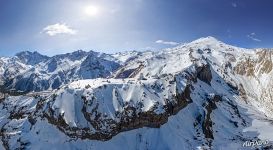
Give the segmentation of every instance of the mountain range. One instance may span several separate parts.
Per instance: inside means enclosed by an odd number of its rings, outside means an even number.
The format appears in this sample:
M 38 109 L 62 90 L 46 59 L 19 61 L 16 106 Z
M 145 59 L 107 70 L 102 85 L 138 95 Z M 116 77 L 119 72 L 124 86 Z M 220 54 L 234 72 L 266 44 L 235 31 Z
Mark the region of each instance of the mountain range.
M 137 150 L 148 149 L 152 150 L 181 149 L 248 149 L 252 148 L 265 149 L 273 149 L 273 100 L 273 72 L 272 49 L 245 49 L 226 44 L 212 37 L 206 37 L 171 48 L 155 51 L 148 51 L 140 52 L 136 51 L 122 52 L 114 54 L 108 54 L 91 51 L 87 52 L 79 50 L 74 52 L 50 57 L 34 52 L 25 51 L 17 54 L 13 57 L 0 57 L 0 129 L 0 149 L 97 149 Z M 243 143 L 256 141 L 264 144 L 248 146 Z

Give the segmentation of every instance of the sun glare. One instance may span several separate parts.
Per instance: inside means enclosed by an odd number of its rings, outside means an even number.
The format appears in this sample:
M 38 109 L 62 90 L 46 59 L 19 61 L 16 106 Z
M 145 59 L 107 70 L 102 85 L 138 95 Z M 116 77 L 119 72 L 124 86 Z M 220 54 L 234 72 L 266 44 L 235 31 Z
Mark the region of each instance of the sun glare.
M 89 5 L 84 7 L 84 13 L 88 16 L 92 16 L 90 17 L 97 16 L 99 13 L 99 7 L 94 5 Z

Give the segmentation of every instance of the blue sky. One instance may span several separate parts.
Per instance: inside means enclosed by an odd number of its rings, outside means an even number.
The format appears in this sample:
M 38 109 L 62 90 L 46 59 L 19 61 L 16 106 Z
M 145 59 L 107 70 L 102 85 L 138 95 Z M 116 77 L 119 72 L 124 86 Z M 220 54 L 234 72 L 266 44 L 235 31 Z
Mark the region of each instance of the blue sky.
M 113 53 L 118 51 L 133 50 L 158 49 L 175 46 L 179 43 L 189 42 L 200 37 L 213 36 L 227 43 L 247 48 L 262 47 L 273 47 L 273 8 L 273 0 L 114 0 L 94 0 L 90 1 L 86 0 L 48 0 L 44 1 L 40 0 L 0 0 L 0 56 L 6 56 L 13 55 L 18 52 L 27 50 L 32 51 L 37 51 L 43 54 L 51 55 L 74 51 L 79 49 L 86 50 L 94 50 L 109 53 Z

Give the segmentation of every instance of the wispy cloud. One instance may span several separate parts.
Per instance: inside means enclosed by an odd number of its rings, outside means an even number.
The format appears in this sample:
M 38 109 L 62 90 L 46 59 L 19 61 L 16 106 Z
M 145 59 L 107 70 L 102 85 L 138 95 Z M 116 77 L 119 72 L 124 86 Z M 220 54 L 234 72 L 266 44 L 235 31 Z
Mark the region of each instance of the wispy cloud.
M 259 42 L 261 42 L 261 40 L 256 37 L 256 33 L 253 32 L 248 35 L 246 36 L 249 38 L 254 41 Z
M 228 30 L 226 31 L 229 39 L 230 38 L 232 37 L 232 33 L 230 29 L 226 29 Z
M 237 3 L 233 2 L 231 3 L 232 7 L 236 8 L 238 6 Z
M 155 48 L 150 46 L 146 46 L 148 47 L 139 48 L 139 50 L 143 51 L 150 50 L 155 50 Z
M 179 43 L 172 41 L 156 40 L 158 41 L 155 41 L 155 43 L 160 44 L 171 45 L 175 46 L 173 45 L 178 45 Z
M 77 33 L 77 31 L 71 28 L 64 23 L 63 24 L 59 23 L 57 23 L 55 24 L 46 26 L 43 30 L 43 33 L 45 33 L 49 35 L 50 36 L 54 36 L 60 34 L 68 34 L 73 35 Z

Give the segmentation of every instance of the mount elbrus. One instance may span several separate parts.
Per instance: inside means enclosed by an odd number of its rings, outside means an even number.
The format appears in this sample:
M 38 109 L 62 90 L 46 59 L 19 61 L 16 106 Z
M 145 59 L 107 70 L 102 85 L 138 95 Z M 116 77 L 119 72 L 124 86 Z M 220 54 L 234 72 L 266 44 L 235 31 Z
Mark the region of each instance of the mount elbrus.
M 118 149 L 163 149 L 233 149 L 244 148 L 243 143 L 254 140 L 267 141 L 263 148 L 272 148 L 273 135 L 271 132 L 273 128 L 272 122 L 273 112 L 273 92 L 272 49 L 244 49 L 225 44 L 212 37 L 206 37 L 177 47 L 157 51 L 133 52 L 124 52 L 113 54 L 79 51 L 50 57 L 42 55 L 36 52 L 22 52 L 13 57 L 0 57 L 0 83 L 1 87 L 0 102 L 0 139 L 0 149 L 49 149 L 53 147 L 57 149 Z

